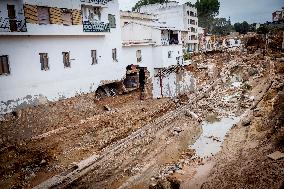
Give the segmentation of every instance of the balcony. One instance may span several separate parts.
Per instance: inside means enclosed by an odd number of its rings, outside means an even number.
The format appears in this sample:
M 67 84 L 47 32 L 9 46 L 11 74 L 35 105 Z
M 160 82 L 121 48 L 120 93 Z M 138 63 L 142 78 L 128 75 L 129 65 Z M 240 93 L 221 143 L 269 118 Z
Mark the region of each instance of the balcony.
M 0 31 L 3 32 L 27 32 L 26 24 L 25 20 L 15 19 L 5 18 L 1 18 L 0 16 Z
M 83 3 L 92 4 L 100 5 L 104 5 L 109 4 L 107 3 L 113 0 L 80 0 L 82 4 Z
M 92 23 L 88 21 L 84 21 L 83 24 L 83 31 L 86 32 L 110 32 L 110 28 L 109 23 L 100 22 L 96 22 Z

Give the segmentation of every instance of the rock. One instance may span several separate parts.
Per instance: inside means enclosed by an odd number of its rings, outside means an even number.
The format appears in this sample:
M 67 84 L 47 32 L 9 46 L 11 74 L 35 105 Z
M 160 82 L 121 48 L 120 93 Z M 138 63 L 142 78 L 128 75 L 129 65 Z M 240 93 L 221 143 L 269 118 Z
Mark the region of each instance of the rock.
M 251 124 L 251 120 L 248 116 L 247 118 L 244 118 L 241 123 L 243 127 L 244 126 L 249 126 Z
M 183 131 L 180 127 L 176 127 L 175 129 L 174 127 L 174 132 L 175 132 L 179 133 Z
M 40 163 L 42 165 L 47 163 L 47 161 L 43 159 Z
M 254 117 L 261 117 L 262 115 L 262 113 L 260 109 L 255 109 L 253 112 Z
M 281 151 L 277 151 L 273 153 L 268 155 L 269 158 L 274 160 L 278 160 L 284 158 L 284 153 L 280 152 Z
M 104 108 L 106 111 L 111 111 L 111 108 L 107 105 L 105 105 Z

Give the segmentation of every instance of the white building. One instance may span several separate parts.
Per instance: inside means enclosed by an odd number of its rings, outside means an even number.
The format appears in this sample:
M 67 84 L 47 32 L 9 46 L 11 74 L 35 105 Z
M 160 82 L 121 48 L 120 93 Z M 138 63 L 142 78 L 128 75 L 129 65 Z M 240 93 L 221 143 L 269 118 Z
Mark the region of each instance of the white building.
M 166 27 L 167 23 L 163 26 L 154 26 L 157 20 L 153 19 L 147 19 L 142 22 L 141 19 L 144 18 L 145 14 L 127 12 L 121 14 L 121 23 L 125 23 L 122 27 L 123 53 L 125 56 L 124 62 L 128 65 L 136 65 L 148 70 L 153 83 L 153 98 L 166 97 L 174 97 L 184 92 L 187 92 L 194 89 L 194 81 L 190 73 L 186 73 L 183 71 L 177 72 L 177 70 L 183 63 L 183 55 L 181 37 L 181 31 L 174 28 Z M 131 71 L 131 75 L 129 78 L 135 77 Z M 140 14 L 142 18 L 138 18 Z M 146 17 L 151 17 L 151 14 Z
M 159 22 L 166 23 L 168 27 L 172 27 L 183 32 L 182 40 L 184 47 L 186 47 L 188 51 L 198 51 L 198 26 L 197 9 L 193 7 L 186 3 L 181 5 L 174 1 L 170 1 L 172 2 L 161 4 L 152 4 L 143 6 L 138 10 L 137 11 L 141 13 L 154 14 L 159 20 Z
M 125 66 L 122 62 L 121 27 L 120 29 L 118 2 L 117 0 L 60 0 L 0 0 L 0 48 L 0 115 L 28 105 L 34 105 L 50 101 L 56 101 L 60 99 L 73 97 L 79 94 L 94 92 L 101 85 L 110 82 L 122 79 L 125 74 Z
M 155 26 L 162 25 L 159 21 L 155 15 L 151 14 L 146 14 L 136 12 L 124 11 L 120 11 L 120 20 L 121 26 L 127 25 L 128 23 L 133 22 L 142 24 L 151 26 Z

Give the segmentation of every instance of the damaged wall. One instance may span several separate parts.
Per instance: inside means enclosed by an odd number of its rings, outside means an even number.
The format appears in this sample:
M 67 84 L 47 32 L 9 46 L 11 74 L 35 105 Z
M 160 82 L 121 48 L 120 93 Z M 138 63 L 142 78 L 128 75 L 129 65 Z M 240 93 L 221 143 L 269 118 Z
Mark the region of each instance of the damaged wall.
M 153 94 L 154 98 L 169 97 L 173 98 L 179 95 L 181 95 L 195 90 L 196 82 L 196 81 L 191 73 L 183 68 L 184 67 L 171 67 L 173 68 L 161 69 L 155 69 L 155 75 L 153 83 L 154 87 Z

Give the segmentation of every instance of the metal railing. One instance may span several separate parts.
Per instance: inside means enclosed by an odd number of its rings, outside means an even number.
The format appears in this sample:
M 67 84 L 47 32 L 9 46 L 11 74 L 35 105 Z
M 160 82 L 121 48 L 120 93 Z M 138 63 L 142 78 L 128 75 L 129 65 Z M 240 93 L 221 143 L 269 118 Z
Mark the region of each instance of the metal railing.
M 88 21 L 84 21 L 83 24 L 83 31 L 86 32 L 110 32 L 110 28 L 109 23 L 99 22 L 95 22 L 93 23 Z
M 113 0 L 80 0 L 82 4 L 83 3 L 93 3 L 99 5 L 105 5 L 109 2 Z
M 0 17 L 0 31 L 5 32 L 27 32 L 26 23 L 26 21 L 25 20 L 15 19 L 6 18 Z

